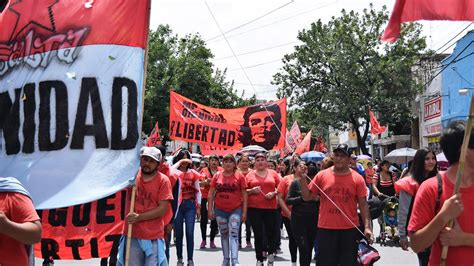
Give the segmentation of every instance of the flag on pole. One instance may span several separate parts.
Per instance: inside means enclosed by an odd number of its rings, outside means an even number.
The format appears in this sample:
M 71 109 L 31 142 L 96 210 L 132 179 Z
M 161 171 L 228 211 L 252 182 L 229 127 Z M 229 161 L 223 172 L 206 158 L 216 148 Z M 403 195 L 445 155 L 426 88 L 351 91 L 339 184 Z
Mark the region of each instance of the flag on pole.
M 370 116 L 370 120 L 371 128 L 370 133 L 375 135 L 383 133 L 386 129 L 386 127 L 380 125 L 375 116 L 373 112 L 371 111 L 369 111 Z
M 288 154 L 293 152 L 300 143 L 302 138 L 302 135 L 299 127 L 297 123 L 297 121 L 295 121 L 292 126 L 290 130 L 291 131 L 286 130 L 286 141 L 284 150 L 284 154 Z
M 396 0 L 389 22 L 382 37 L 382 41 L 395 42 L 400 34 L 401 23 L 422 20 L 440 20 L 463 21 L 474 21 L 474 1 L 458 0 Z
M 157 121 L 147 141 L 146 146 L 150 147 L 153 146 L 161 144 L 161 139 L 159 130 L 158 121 Z
M 306 135 L 299 145 L 297 147 L 294 152 L 295 153 L 300 155 L 305 152 L 310 151 L 310 141 L 311 143 L 312 128 Z

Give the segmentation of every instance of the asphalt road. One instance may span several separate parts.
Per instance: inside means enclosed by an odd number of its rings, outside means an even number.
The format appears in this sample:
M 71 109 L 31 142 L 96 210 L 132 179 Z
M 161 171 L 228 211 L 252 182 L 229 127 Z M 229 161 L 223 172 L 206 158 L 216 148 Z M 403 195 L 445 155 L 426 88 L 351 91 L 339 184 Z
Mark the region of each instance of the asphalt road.
M 418 265 L 416 254 L 411 251 L 405 251 L 389 242 L 387 246 L 381 246 L 378 244 L 374 244 L 374 247 L 379 251 L 381 258 L 375 265 L 388 265 L 413 266 Z M 208 249 L 199 249 L 199 245 L 201 241 L 199 223 L 196 223 L 195 230 L 195 238 L 194 261 L 195 265 L 217 266 L 221 265 L 222 259 L 222 252 L 220 248 L 221 245 L 219 236 L 216 237 L 216 245 L 219 247 L 215 249 L 206 248 Z M 282 253 L 277 255 L 275 265 L 291 265 L 290 256 L 288 246 L 288 239 L 282 239 Z M 255 265 L 255 254 L 254 249 L 248 249 L 244 248 L 239 253 L 239 258 L 241 265 L 246 266 Z M 93 260 L 73 261 L 55 261 L 55 266 L 71 265 L 72 266 L 100 266 L 100 259 L 91 259 Z M 170 265 L 176 265 L 176 251 L 174 245 L 171 250 L 171 257 Z M 377 236 L 379 231 L 378 225 L 374 219 L 374 230 Z M 38 259 L 36 261 L 36 265 L 42 265 L 42 260 Z M 186 252 L 184 247 L 184 256 L 186 259 Z

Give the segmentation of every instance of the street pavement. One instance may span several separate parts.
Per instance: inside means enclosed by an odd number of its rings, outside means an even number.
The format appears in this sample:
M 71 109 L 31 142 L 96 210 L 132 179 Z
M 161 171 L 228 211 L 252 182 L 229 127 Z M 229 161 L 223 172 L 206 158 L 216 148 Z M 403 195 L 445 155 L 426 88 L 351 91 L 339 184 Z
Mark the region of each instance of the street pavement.
M 388 265 L 413 266 L 418 265 L 416 254 L 411 251 L 404 251 L 399 247 L 388 242 L 386 246 L 381 246 L 378 244 L 374 244 L 374 246 L 379 252 L 382 258 L 374 265 L 379 265 L 383 266 Z M 219 236 L 217 236 L 215 242 L 218 248 L 214 249 L 209 249 L 209 239 L 207 249 L 198 249 L 201 242 L 199 223 L 196 223 L 194 236 L 195 238 L 194 261 L 195 265 L 216 266 L 220 266 L 222 261 L 222 252 L 220 248 L 221 245 Z M 275 265 L 291 265 L 290 256 L 288 246 L 288 239 L 284 238 L 281 245 L 282 253 L 277 255 Z M 242 266 L 250 266 L 255 265 L 255 254 L 254 249 L 247 249 L 245 248 L 239 251 L 239 259 Z M 100 259 L 93 259 L 92 260 L 74 261 L 55 261 L 54 266 L 100 266 Z M 174 246 L 170 250 L 171 257 L 170 265 L 176 265 L 176 250 Z M 379 229 L 377 222 L 374 220 L 374 231 L 376 235 L 378 235 Z M 38 259 L 36 261 L 36 265 L 42 265 L 42 260 Z M 183 246 L 183 255 L 186 260 L 186 248 Z

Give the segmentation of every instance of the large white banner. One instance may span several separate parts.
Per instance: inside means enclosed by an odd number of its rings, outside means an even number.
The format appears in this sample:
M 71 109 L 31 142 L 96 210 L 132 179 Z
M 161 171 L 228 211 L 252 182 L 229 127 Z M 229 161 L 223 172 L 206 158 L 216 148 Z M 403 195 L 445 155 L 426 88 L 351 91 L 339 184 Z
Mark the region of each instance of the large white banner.
M 48 31 L 36 24 L 50 24 L 38 19 L 35 14 L 44 8 L 41 1 L 27 1 L 29 6 L 19 6 L 12 2 L 0 16 L 0 24 L 8 26 L 13 34 L 0 35 L 0 176 L 14 176 L 24 184 L 31 194 L 37 209 L 48 209 L 74 205 L 96 200 L 112 194 L 128 185 L 138 169 L 140 140 L 144 60 L 147 26 L 146 3 L 135 5 L 124 0 L 89 2 L 86 6 L 83 1 L 60 0 L 54 5 L 49 4 L 48 11 L 54 18 L 54 31 Z M 24 20 L 41 23 L 30 23 L 21 29 L 25 22 L 16 19 L 11 13 L 18 13 L 29 17 Z M 26 11 L 28 7 L 36 12 Z

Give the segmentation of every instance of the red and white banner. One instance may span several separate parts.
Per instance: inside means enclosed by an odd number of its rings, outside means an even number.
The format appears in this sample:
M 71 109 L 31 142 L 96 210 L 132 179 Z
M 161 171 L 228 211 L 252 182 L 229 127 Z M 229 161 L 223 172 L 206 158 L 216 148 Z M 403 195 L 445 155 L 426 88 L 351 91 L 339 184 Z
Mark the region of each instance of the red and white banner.
M 396 0 L 389 22 L 382 37 L 383 41 L 393 42 L 397 40 L 398 36 L 400 35 L 401 23 L 422 20 L 441 20 L 464 21 L 474 21 L 474 1 L 464 0 Z
M 286 154 L 292 153 L 300 143 L 302 140 L 302 135 L 299 127 L 296 120 L 294 122 L 290 130 L 291 131 L 286 130 L 286 140 L 284 152 Z
M 32 196 L 37 209 L 48 209 L 74 205 L 93 201 L 115 193 L 129 184 L 128 180 L 134 177 L 139 163 L 138 156 L 141 143 L 139 136 L 140 128 L 145 51 L 147 39 L 150 1 L 138 1 L 118 0 L 113 1 L 39 0 L 10 0 L 0 17 L 0 175 L 17 177 L 26 187 Z
M 296 154 L 302 155 L 305 151 L 306 152 L 310 151 L 310 145 L 312 133 L 312 128 L 306 135 L 303 140 L 299 143 L 294 152 Z
M 127 212 L 126 208 L 127 190 L 122 190 L 112 195 L 94 202 L 88 203 L 62 208 L 39 211 L 42 225 L 42 239 L 41 244 L 35 244 L 35 256 L 42 258 L 51 258 L 55 260 L 75 260 L 97 258 L 101 258 L 105 259 L 110 257 L 110 265 L 115 265 L 114 261 L 116 261 L 119 242 L 122 232 L 124 219 Z

